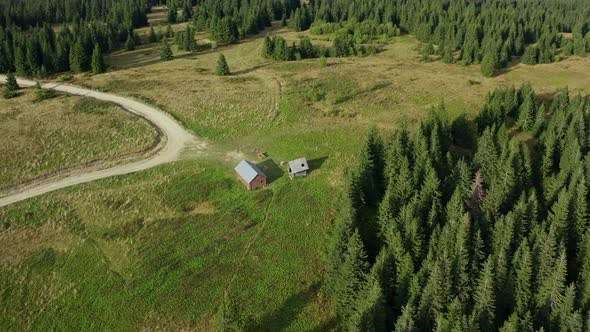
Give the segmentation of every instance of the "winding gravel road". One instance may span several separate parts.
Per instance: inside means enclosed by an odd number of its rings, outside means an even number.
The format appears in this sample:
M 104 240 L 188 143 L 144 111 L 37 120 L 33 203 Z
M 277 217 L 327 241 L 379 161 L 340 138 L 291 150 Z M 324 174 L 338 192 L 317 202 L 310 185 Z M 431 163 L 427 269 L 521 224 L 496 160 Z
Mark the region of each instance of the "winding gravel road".
M 128 98 L 100 92 L 74 86 L 55 83 L 45 83 L 40 86 L 45 89 L 102 100 L 118 104 L 129 112 L 145 119 L 157 127 L 161 131 L 162 141 L 151 152 L 150 157 L 137 161 L 104 169 L 78 169 L 75 174 L 38 181 L 22 187 L 0 194 L 0 207 L 47 193 L 56 190 L 71 186 L 96 180 L 145 170 L 163 164 L 178 160 L 181 151 L 190 144 L 195 144 L 197 139 L 176 122 L 171 116 L 163 112 Z M 21 87 L 30 87 L 36 85 L 35 81 L 23 79 L 16 79 Z M 0 75 L 0 82 L 4 83 L 6 79 L 5 75 Z

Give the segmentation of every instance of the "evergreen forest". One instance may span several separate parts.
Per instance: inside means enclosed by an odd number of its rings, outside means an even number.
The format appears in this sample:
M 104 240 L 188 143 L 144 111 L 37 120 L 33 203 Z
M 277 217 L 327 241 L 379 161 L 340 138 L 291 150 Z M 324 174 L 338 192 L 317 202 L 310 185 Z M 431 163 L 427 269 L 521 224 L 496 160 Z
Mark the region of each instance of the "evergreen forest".
M 579 95 L 570 97 L 567 87 L 550 100 L 538 97 L 528 83 L 519 88 L 499 88 L 488 95 L 479 116 L 472 122 L 461 116 L 451 122 L 442 103 L 412 132 L 405 125 L 389 137 L 382 138 L 375 129 L 370 132 L 358 155 L 358 164 L 349 172 L 327 255 L 326 289 L 335 302 L 336 314 L 344 329 L 362 331 L 581 331 L 590 328 L 590 245 L 588 191 L 590 172 L 588 99 Z

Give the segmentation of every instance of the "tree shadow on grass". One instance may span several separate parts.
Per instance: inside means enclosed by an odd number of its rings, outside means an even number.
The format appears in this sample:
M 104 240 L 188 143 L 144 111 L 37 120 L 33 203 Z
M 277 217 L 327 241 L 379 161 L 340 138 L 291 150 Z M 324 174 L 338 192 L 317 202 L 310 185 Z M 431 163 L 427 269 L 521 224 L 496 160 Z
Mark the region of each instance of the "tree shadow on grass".
M 248 68 L 241 70 L 233 72 L 232 75 L 237 75 L 246 74 L 257 70 L 268 66 L 272 64 L 272 62 L 269 62 L 265 63 Z
M 327 156 L 326 156 L 318 158 L 309 160 L 308 159 L 309 172 L 312 172 L 316 170 L 319 170 L 328 158 Z
M 259 321 L 250 323 L 245 329 L 245 331 L 282 331 L 289 327 L 291 323 L 295 320 L 302 310 L 310 303 L 320 287 L 319 283 L 315 283 L 297 293 L 292 295 L 283 302 L 280 307 L 262 317 Z
M 267 159 L 262 162 L 257 164 L 257 165 L 267 176 L 267 184 L 270 184 L 283 176 L 285 172 L 279 167 L 273 159 Z
M 512 71 L 520 64 L 521 64 L 521 57 L 517 56 L 512 56 L 511 61 L 504 67 L 496 70 L 496 72 L 494 76 L 500 76 L 508 73 Z

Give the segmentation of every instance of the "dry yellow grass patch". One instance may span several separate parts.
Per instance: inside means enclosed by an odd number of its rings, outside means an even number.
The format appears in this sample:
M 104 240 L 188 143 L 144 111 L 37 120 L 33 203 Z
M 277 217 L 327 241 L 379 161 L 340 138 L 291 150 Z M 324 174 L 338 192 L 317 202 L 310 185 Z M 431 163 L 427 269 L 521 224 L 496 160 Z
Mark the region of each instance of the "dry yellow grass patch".
M 5 263 L 13 265 L 19 262 L 30 254 L 40 249 L 53 249 L 60 252 L 65 252 L 79 241 L 79 237 L 72 234 L 61 223 L 49 222 L 37 227 L 25 226 L 16 226 L 0 232 L 0 241 L 2 244 L 2 253 L 0 256 L 0 264 Z
M 0 189 L 23 183 L 68 168 L 92 162 L 96 163 L 102 160 L 111 160 L 139 153 L 152 146 L 157 137 L 157 132 L 145 121 L 129 114 L 114 105 L 83 98 L 63 95 L 36 103 L 33 90 L 21 90 L 22 95 L 13 99 L 0 99 L 0 130 L 3 134 L 0 140 Z
M 465 66 L 445 64 L 435 59 L 430 63 L 419 63 L 417 50 L 420 44 L 411 36 L 395 37 L 392 43 L 384 45 L 381 53 L 366 57 L 355 57 L 340 59 L 329 59 L 329 66 L 321 69 L 316 58 L 294 62 L 274 62 L 261 58 L 263 36 L 268 33 L 282 35 L 290 44 L 309 32 L 293 32 L 276 25 L 272 27 L 235 45 L 222 46 L 215 50 L 208 50 L 195 53 L 176 52 L 174 61 L 160 62 L 158 57 L 159 45 L 146 46 L 134 52 L 121 52 L 110 55 L 107 60 L 113 68 L 122 68 L 107 74 L 84 79 L 84 83 L 99 89 L 135 96 L 158 106 L 174 115 L 197 134 L 218 141 L 230 141 L 258 135 L 262 130 L 286 123 L 307 131 L 309 125 L 331 126 L 338 125 L 372 126 L 376 124 L 384 128 L 395 128 L 403 116 L 417 122 L 425 115 L 430 107 L 444 100 L 451 117 L 463 113 L 476 114 L 486 94 L 498 86 L 517 85 L 530 81 L 539 93 L 550 93 L 568 84 L 572 93 L 589 92 L 590 76 L 583 74 L 590 70 L 590 60 L 573 57 L 558 63 L 534 66 L 516 65 L 502 71 L 495 78 L 486 78 L 481 75 L 478 65 Z M 297 99 L 307 89 L 324 89 L 325 99 L 307 101 L 286 113 L 279 109 L 280 96 L 290 95 Z M 224 52 L 234 76 L 221 78 L 213 74 L 219 52 Z M 330 36 L 311 36 L 316 45 L 331 45 Z M 197 38 L 201 46 L 208 43 L 206 34 L 200 33 Z M 176 25 L 175 29 L 183 29 L 182 25 Z

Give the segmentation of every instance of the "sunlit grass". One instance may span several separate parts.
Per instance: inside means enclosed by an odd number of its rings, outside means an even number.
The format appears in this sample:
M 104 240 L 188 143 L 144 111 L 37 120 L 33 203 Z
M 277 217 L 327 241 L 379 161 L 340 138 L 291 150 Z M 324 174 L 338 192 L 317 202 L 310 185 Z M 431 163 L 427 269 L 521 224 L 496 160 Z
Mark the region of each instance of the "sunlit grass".
M 0 189 L 16 185 L 60 170 L 94 161 L 114 158 L 139 152 L 152 146 L 157 136 L 156 131 L 145 121 L 129 114 L 112 104 L 74 96 L 60 96 L 39 102 L 35 102 L 34 91 L 22 89 L 20 97 L 8 100 L 0 99 L 0 156 Z

